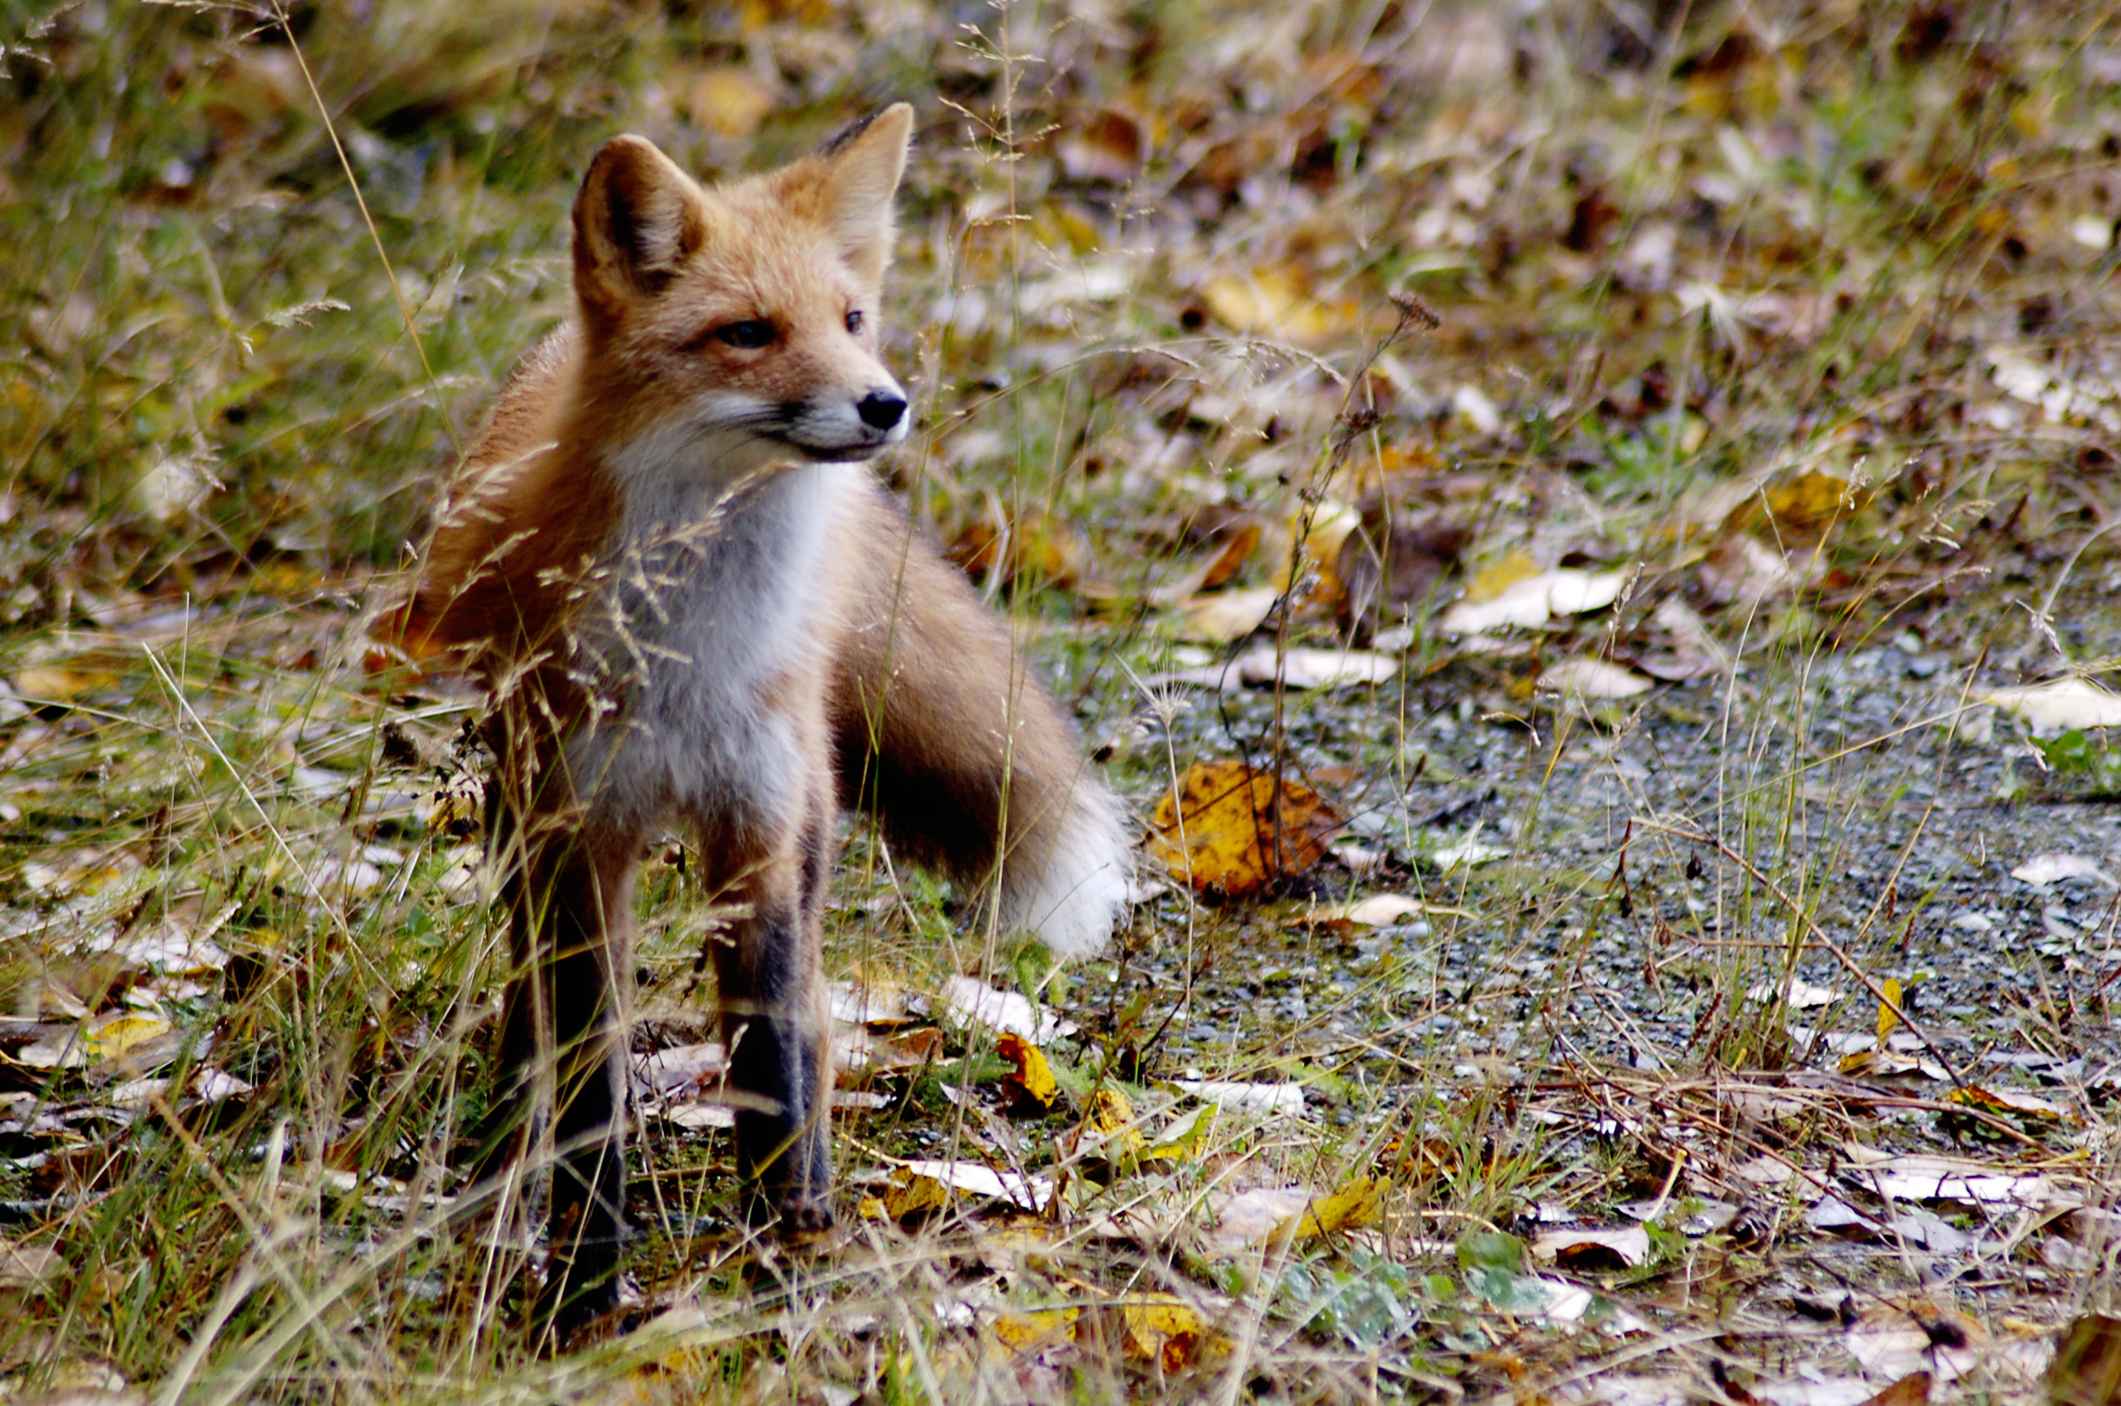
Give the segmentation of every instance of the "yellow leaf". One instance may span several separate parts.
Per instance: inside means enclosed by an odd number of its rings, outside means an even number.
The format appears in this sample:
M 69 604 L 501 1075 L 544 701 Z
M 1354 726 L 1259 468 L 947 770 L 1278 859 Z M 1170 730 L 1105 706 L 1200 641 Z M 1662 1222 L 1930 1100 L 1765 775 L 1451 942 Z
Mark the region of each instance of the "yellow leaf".
M 1300 273 L 1289 264 L 1263 266 L 1247 275 L 1218 275 L 1203 285 L 1202 300 L 1213 317 L 1241 333 L 1297 342 L 1319 342 L 1350 331 L 1357 321 L 1358 305 L 1349 299 L 1328 304 L 1310 296 Z
M 697 124 L 727 137 L 742 138 L 752 135 L 776 104 L 773 94 L 747 69 L 733 65 L 706 69 L 694 78 L 684 92 L 684 105 L 688 115 Z
M 1391 1184 L 1386 1178 L 1359 1176 L 1351 1179 L 1333 1194 L 1308 1206 L 1276 1231 L 1276 1239 L 1291 1236 L 1300 1240 L 1316 1239 L 1331 1234 L 1373 1226 L 1381 1218 L 1384 1197 Z
M 947 1207 L 951 1198 L 950 1190 L 944 1183 L 932 1177 L 898 1168 L 894 1173 L 882 1201 L 885 1213 L 892 1220 L 902 1222 L 924 1216 Z
M 1141 1155 L 1148 1159 L 1176 1162 L 1198 1160 L 1205 1146 L 1208 1133 L 1212 1130 L 1219 1112 L 1218 1104 L 1209 1103 L 1194 1111 Z
M 86 1046 L 91 1057 L 97 1059 L 111 1059 L 168 1033 L 173 1027 L 169 1021 L 160 1016 L 144 1012 L 121 1015 L 105 1021 L 87 1033 Z
M 1087 1126 L 1101 1138 L 1108 1153 L 1130 1155 L 1139 1153 L 1143 1141 L 1135 1125 L 1137 1117 L 1126 1097 L 1116 1089 L 1103 1087 L 1093 1091 L 1089 1101 Z
M 884 1200 L 875 1196 L 863 1196 L 858 1201 L 856 1211 L 858 1218 L 867 1221 L 878 1221 L 890 1219 L 889 1212 Z
M 1889 1035 L 1900 1021 L 1894 1010 L 1902 1007 L 1902 986 L 1898 978 L 1887 978 L 1881 984 L 1881 990 L 1885 999 L 1880 1002 L 1876 1025 L 1876 1037 L 1881 1049 Z
M 118 675 L 106 670 L 57 664 L 31 666 L 18 671 L 14 679 L 14 690 L 24 698 L 33 702 L 69 702 L 82 695 L 109 689 L 118 683 Z
M 2066 1108 L 2049 1100 L 2008 1090 L 1994 1090 L 1978 1085 L 1969 1085 L 1948 1091 L 1944 1096 L 1946 1102 L 1982 1109 L 2000 1115 L 2013 1115 L 2033 1121 L 2076 1122 L 2076 1117 Z
M 1231 1346 L 1227 1338 L 1213 1331 L 1197 1311 L 1175 1298 L 1154 1298 L 1121 1304 L 1119 1311 L 1124 1350 L 1131 1358 L 1159 1364 L 1166 1372 L 1179 1372 L 1197 1364 L 1226 1356 Z
M 1016 1352 L 1023 1352 L 1074 1339 L 1080 1309 L 1071 1307 L 1022 1313 L 1001 1313 L 993 1320 L 990 1327 L 993 1337 L 1006 1348 Z
M 1175 874 L 1198 888 L 1236 896 L 1255 893 L 1281 878 L 1302 874 L 1320 861 L 1342 818 L 1316 791 L 1290 776 L 1277 786 L 1274 777 L 1239 760 L 1197 763 L 1182 776 L 1177 796 L 1164 795 L 1153 818 L 1150 851 Z
M 1852 510 L 1857 504 L 1848 481 L 1822 472 L 1806 471 L 1768 490 L 1766 495 L 1767 507 L 1779 526 L 1802 533 L 1815 531 Z
M 1005 1032 L 997 1038 L 996 1051 L 1014 1067 L 1003 1081 L 1017 1097 L 1043 1111 L 1051 1108 L 1057 1091 L 1057 1085 L 1049 1063 L 1037 1045 L 1015 1033 Z
M 1519 549 L 1481 568 L 1469 580 L 1464 599 L 1475 604 L 1498 599 L 1512 586 L 1541 574 L 1541 566 L 1527 553 Z

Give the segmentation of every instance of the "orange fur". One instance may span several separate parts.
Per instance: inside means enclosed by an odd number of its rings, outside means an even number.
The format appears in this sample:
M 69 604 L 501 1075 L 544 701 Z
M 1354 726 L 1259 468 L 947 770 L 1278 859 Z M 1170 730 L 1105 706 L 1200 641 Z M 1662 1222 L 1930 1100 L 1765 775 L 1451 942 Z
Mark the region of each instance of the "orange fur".
M 574 206 L 575 317 L 522 358 L 438 512 L 415 591 L 399 623 L 416 653 L 439 651 L 486 683 L 497 766 L 489 808 L 516 948 L 502 1044 L 524 1108 L 556 1108 L 550 1307 L 571 1318 L 608 1301 L 623 1218 L 622 1142 L 632 878 L 642 846 L 673 820 L 696 828 L 709 884 L 750 911 L 714 953 L 738 1113 L 738 1164 L 787 1224 L 829 1222 L 826 1110 L 832 1078 L 817 963 L 837 807 L 872 810 L 893 846 L 990 892 L 999 918 L 1077 954 L 1102 942 L 1124 899 L 1127 839 L 1115 802 L 1080 760 L 1069 725 L 1030 676 L 1014 640 L 875 483 L 850 466 L 904 436 L 904 397 L 876 357 L 876 305 L 912 113 L 899 105 L 819 154 L 776 172 L 703 190 L 640 137 L 615 138 L 593 161 Z M 524 1153 L 536 1121 L 519 1117 L 504 1151 Z

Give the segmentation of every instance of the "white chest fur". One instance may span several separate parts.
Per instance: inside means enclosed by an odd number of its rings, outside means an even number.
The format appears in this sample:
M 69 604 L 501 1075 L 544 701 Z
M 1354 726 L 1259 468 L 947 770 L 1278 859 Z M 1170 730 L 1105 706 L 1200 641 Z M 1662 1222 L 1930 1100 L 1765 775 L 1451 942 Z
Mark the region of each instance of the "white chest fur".
M 641 830 L 682 815 L 774 832 L 797 821 L 804 793 L 805 763 L 791 719 L 803 706 L 777 695 L 791 687 L 822 689 L 821 655 L 828 647 L 829 574 L 843 492 L 862 469 L 852 464 L 804 464 L 737 476 L 671 472 L 672 464 L 630 465 L 623 454 L 617 466 L 624 496 L 619 531 L 580 618 L 576 658 L 610 709 L 571 738 L 566 753 L 578 793 L 591 803 L 591 814 L 620 829 Z

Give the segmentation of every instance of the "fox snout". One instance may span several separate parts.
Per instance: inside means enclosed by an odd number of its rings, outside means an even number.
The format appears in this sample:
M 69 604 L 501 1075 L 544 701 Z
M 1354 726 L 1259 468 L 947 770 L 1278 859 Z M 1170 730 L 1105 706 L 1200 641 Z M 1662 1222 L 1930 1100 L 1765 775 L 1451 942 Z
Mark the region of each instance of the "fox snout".
M 786 429 L 774 437 L 817 460 L 864 460 L 905 439 L 909 428 L 908 403 L 902 388 L 887 377 L 882 383 L 869 386 L 857 397 L 839 394 L 817 396 L 785 405 Z

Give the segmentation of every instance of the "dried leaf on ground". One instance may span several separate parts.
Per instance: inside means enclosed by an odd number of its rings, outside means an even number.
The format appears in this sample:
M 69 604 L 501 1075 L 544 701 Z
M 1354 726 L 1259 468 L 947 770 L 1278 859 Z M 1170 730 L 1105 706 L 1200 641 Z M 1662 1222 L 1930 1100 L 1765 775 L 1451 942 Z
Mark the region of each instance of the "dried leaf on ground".
M 1002 1081 L 1021 1105 L 1039 1111 L 1050 1110 L 1059 1089 L 1049 1063 L 1037 1045 L 1014 1032 L 1004 1032 L 996 1039 L 996 1052 L 1012 1066 Z
M 1515 581 L 1490 598 L 1477 600 L 1470 595 L 1444 612 L 1438 623 L 1451 634 L 1470 635 L 1506 628 L 1540 629 L 1559 617 L 1582 614 L 1608 606 L 1618 599 L 1635 573 L 1632 567 L 1594 573 L 1571 568 L 1559 568 Z
M 1586 699 L 1616 699 L 1638 696 L 1654 687 L 1650 679 L 1621 666 L 1594 658 L 1582 657 L 1557 662 L 1541 671 L 1538 682 L 1540 689 Z
M 1037 1044 L 1075 1032 L 1075 1025 L 1042 1008 L 1036 1007 L 1020 993 L 999 991 L 971 977 L 953 976 L 945 980 L 940 995 L 943 1017 L 962 1025 L 977 1026 L 998 1033 L 1012 1033 Z
M 1255 1083 L 1180 1079 L 1171 1081 L 1172 1086 L 1203 1102 L 1229 1110 L 1274 1114 L 1302 1113 L 1305 1105 L 1304 1086 L 1294 1083 Z
M 2012 869 L 2010 876 L 2035 887 L 2044 887 L 2060 882 L 2074 880 L 2090 881 L 2108 888 L 2117 887 L 2117 881 L 2104 867 L 2095 861 L 2077 855 L 2050 853 L 2032 857 Z
M 1324 858 L 1327 844 L 1342 822 L 1338 812 L 1315 791 L 1292 777 L 1279 781 L 1239 760 L 1195 764 L 1182 776 L 1178 795 L 1165 794 L 1153 816 L 1150 852 L 1174 874 L 1198 889 L 1237 897 L 1253 894 L 1284 878 L 1304 873 Z
M 2076 728 L 2121 727 L 2121 694 L 2112 693 L 2084 678 L 2074 676 L 2035 685 L 1994 690 L 1980 695 L 1980 700 L 2026 719 L 2042 735 Z
M 1650 1251 L 1649 1233 L 1640 1225 L 1599 1228 L 1563 1229 L 1545 1232 L 1533 1238 L 1530 1248 L 1535 1257 L 1553 1262 L 1559 1267 L 1580 1272 L 1594 1272 L 1637 1267 L 1646 1262 Z
M 2121 1317 L 2089 1312 L 2072 1321 L 2062 1334 L 2044 1382 L 2052 1406 L 2104 1406 L 2121 1399 Z

